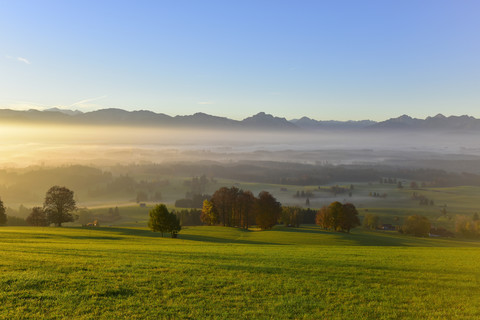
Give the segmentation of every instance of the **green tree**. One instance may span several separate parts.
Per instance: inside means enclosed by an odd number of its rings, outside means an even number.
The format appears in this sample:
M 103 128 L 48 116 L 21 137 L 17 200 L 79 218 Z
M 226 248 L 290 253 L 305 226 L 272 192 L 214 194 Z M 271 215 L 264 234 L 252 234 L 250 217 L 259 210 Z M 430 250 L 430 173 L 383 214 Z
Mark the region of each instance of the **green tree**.
M 5 208 L 2 200 L 0 200 L 0 225 L 5 225 L 7 223 L 7 219 L 6 210 Z
M 342 231 L 346 231 L 349 233 L 351 229 L 355 227 L 360 225 L 360 222 L 358 216 L 358 212 L 354 205 L 350 203 L 345 203 L 347 204 L 343 204 L 342 209 L 341 218 L 339 222 L 339 226 Z
M 239 190 L 239 191 L 236 197 L 236 210 L 239 218 L 239 222 L 238 224 L 241 228 L 248 229 L 250 225 L 254 223 L 255 219 L 254 213 L 255 199 L 254 195 L 249 191 Z
M 336 201 L 332 203 L 327 207 L 328 216 L 329 214 L 330 218 L 331 224 L 330 228 L 336 231 L 340 231 L 341 229 L 341 225 L 343 210 L 343 206 L 340 202 Z
M 181 229 L 180 220 L 173 212 L 168 214 L 168 221 L 167 232 L 169 232 L 170 233 L 172 238 L 176 238 L 178 233 Z
M 259 194 L 255 204 L 256 220 L 257 225 L 263 230 L 270 229 L 276 224 L 280 216 L 281 212 L 281 205 L 270 193 L 266 191 L 259 192 Z
M 430 231 L 431 226 L 430 222 L 427 217 L 426 217 L 419 215 L 410 215 L 412 216 L 408 216 L 402 228 L 403 232 L 407 234 L 411 234 L 417 236 L 428 236 Z
M 324 206 L 317 213 L 315 219 L 316 224 L 326 229 L 329 229 L 337 231 L 343 231 L 350 232 L 351 229 L 361 224 L 358 217 L 358 212 L 353 204 L 349 203 L 345 204 L 341 204 L 341 203 L 337 201 L 332 203 L 328 207 Z
M 76 218 L 73 213 L 77 209 L 75 200 L 74 199 L 74 192 L 65 187 L 53 186 L 47 191 L 44 203 L 43 209 L 46 213 L 48 223 L 54 223 L 55 225 L 60 227 L 62 223 L 67 222 L 73 222 Z
M 169 216 L 170 214 L 167 208 L 164 204 L 159 204 L 149 211 L 149 219 L 148 226 L 155 232 L 160 232 L 163 238 L 163 233 L 169 232 L 170 217 Z
M 40 207 L 33 207 L 31 212 L 26 219 L 27 224 L 31 226 L 47 226 L 48 224 L 47 217 L 45 211 Z
M 282 212 L 281 219 L 285 226 L 288 226 L 299 227 L 302 219 L 302 210 L 298 207 L 282 207 Z

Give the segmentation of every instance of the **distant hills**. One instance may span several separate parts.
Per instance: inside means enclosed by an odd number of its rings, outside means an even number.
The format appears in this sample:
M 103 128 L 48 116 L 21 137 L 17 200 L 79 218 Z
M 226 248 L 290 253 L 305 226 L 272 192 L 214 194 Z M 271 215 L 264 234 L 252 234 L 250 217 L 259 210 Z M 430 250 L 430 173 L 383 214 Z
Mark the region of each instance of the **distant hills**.
M 98 125 L 139 126 L 172 128 L 176 127 L 222 129 L 288 130 L 378 130 L 382 131 L 386 130 L 443 131 L 480 131 L 480 119 L 465 115 L 461 116 L 451 116 L 447 117 L 441 114 L 423 119 L 418 119 L 405 115 L 379 122 L 369 120 L 353 121 L 320 121 L 305 117 L 298 119 L 289 120 L 262 112 L 242 120 L 237 120 L 200 113 L 196 113 L 192 115 L 176 116 L 172 117 L 168 115 L 145 110 L 133 111 L 128 111 L 120 109 L 104 109 L 88 112 L 55 108 L 51 108 L 42 111 L 33 109 L 22 111 L 6 109 L 0 109 L 0 123 L 13 122 L 26 123 Z

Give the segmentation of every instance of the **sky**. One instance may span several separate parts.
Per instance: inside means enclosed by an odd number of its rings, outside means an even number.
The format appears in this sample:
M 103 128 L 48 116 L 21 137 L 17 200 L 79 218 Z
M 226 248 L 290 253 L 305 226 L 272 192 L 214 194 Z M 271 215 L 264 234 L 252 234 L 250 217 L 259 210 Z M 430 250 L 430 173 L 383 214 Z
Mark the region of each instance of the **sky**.
M 480 1 L 468 0 L 336 1 L 261 1 L 184 1 L 97 1 L 48 1 L 0 0 L 0 108 L 23 109 L 56 107 L 89 111 L 105 108 L 121 108 L 127 110 L 149 110 L 170 115 L 184 115 L 201 112 L 240 120 L 261 111 L 289 119 L 305 116 L 319 120 L 383 120 L 405 114 L 419 118 L 437 115 L 469 115 L 480 118 L 480 21 Z

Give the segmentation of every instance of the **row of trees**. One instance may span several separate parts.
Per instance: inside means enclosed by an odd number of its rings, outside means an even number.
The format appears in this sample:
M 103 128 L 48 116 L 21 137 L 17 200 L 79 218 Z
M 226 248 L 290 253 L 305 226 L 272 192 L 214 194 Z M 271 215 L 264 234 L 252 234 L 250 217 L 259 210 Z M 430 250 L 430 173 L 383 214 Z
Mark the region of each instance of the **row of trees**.
M 327 206 L 322 207 L 318 212 L 316 216 L 316 224 L 326 229 L 338 231 L 344 231 L 349 232 L 353 228 L 360 225 L 360 221 L 358 217 L 358 212 L 353 204 L 349 203 L 343 204 L 337 201 Z
M 43 207 L 34 207 L 29 215 L 26 219 L 26 221 L 29 225 L 36 226 L 46 226 L 53 223 L 57 226 L 61 226 L 62 223 L 74 221 L 76 217 L 74 214 L 75 210 L 77 209 L 73 191 L 72 191 L 65 187 L 53 186 L 47 191 L 44 202 Z M 6 211 L 2 201 L 0 199 L 0 225 L 6 224 L 7 220 Z
M 208 225 L 222 224 L 223 226 L 238 227 L 248 229 L 251 225 L 255 224 L 263 230 L 272 228 L 277 222 L 281 213 L 281 204 L 269 193 L 265 191 L 260 192 L 256 198 L 251 191 L 247 191 L 233 187 L 230 188 L 222 187 L 215 192 L 210 200 L 205 200 L 203 203 L 201 218 L 202 222 Z
M 455 228 L 456 232 L 466 237 L 474 238 L 476 237 L 480 237 L 480 220 L 478 216 L 478 213 L 474 213 L 472 218 L 471 216 L 471 218 L 465 215 L 457 215 L 455 223 Z

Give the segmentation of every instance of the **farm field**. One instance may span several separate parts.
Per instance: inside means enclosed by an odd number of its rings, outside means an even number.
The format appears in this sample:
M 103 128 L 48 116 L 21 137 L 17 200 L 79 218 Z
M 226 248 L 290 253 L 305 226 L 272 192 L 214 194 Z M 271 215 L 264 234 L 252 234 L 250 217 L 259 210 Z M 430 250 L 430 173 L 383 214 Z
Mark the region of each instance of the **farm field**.
M 127 318 L 132 319 L 253 319 L 319 319 L 478 319 L 480 315 L 480 242 L 409 237 L 393 232 L 366 232 L 356 228 L 352 234 L 327 232 L 311 225 L 300 228 L 278 227 L 271 231 L 246 231 L 222 227 L 185 227 L 177 239 L 165 238 L 144 228 L 65 228 L 1 227 L 0 232 L 0 318 L 93 319 Z

